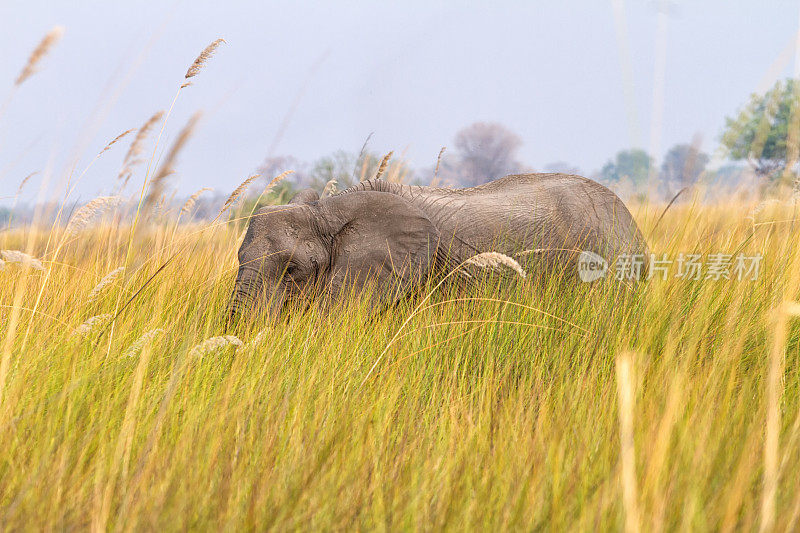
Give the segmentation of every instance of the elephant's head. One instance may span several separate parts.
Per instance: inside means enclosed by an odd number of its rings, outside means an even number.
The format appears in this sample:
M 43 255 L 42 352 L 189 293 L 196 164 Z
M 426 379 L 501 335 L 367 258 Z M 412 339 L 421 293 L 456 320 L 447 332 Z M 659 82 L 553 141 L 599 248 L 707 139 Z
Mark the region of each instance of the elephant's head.
M 354 192 L 320 199 L 313 191 L 307 190 L 298 194 L 288 205 L 262 207 L 253 215 L 238 254 L 239 269 L 229 308 L 229 319 L 258 310 L 266 311 L 272 317 L 279 315 L 289 302 L 316 296 L 331 301 L 348 294 L 351 289 L 359 290 L 374 282 L 370 303 L 377 306 L 392 302 L 407 292 L 427 275 L 432 265 L 439 238 L 438 231 L 423 212 L 401 197 L 388 193 L 372 191 Z

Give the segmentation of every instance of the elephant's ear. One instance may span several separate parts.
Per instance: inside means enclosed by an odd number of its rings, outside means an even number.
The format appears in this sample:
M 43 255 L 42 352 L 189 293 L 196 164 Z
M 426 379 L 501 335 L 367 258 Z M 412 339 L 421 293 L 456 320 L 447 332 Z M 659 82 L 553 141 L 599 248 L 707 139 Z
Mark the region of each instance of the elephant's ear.
M 329 285 L 334 296 L 342 297 L 350 289 L 359 290 L 372 284 L 372 304 L 379 305 L 390 303 L 401 297 L 426 278 L 433 264 L 439 240 L 439 232 L 423 212 L 401 197 L 388 193 L 372 191 L 360 191 L 323 199 L 319 202 L 325 217 L 331 224 L 330 231 L 332 239 L 331 262 Z

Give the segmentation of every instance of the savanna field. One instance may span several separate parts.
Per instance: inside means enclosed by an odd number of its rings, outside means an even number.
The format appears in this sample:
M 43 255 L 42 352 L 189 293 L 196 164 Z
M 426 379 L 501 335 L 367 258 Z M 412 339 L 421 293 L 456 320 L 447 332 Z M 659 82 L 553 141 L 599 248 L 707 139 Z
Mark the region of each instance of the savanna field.
M 257 317 L 226 328 L 226 311 L 238 265 L 237 250 L 256 200 L 241 201 L 252 178 L 236 190 L 214 221 L 192 219 L 195 197 L 177 209 L 164 199 L 166 180 L 194 125 L 194 119 L 166 150 L 162 137 L 170 111 L 154 115 L 134 136 L 123 165 L 138 163 L 125 201 L 106 196 L 77 207 L 69 193 L 84 174 L 71 172 L 57 202 L 30 223 L 10 225 L 0 231 L 0 525 L 3 530 L 519 530 L 735 530 L 796 531 L 800 526 L 800 433 L 800 220 L 794 202 L 707 201 L 686 194 L 672 205 L 635 202 L 629 205 L 654 255 L 674 261 L 666 272 L 635 284 L 616 282 L 614 275 L 586 284 L 537 274 L 489 276 L 477 287 L 431 281 L 418 295 L 376 316 L 355 296 L 330 315 L 299 307 L 278 323 Z M 707 275 L 713 254 L 763 256 L 757 273 L 738 277 L 733 265 L 722 275 Z M 677 277 L 679 255 L 700 254 L 705 266 L 698 280 Z M 216 41 L 195 62 L 182 80 L 181 94 L 220 41 Z M 29 62 L 31 69 L 52 44 L 45 40 Z M 136 146 L 150 132 L 156 140 L 151 152 Z M 274 191 L 258 198 L 261 202 L 279 201 Z
M 3 528 L 244 529 L 620 529 L 631 516 L 646 529 L 756 529 L 772 507 L 776 530 L 797 529 L 800 510 L 800 436 L 797 320 L 784 302 L 799 298 L 800 248 L 790 208 L 772 205 L 755 213 L 750 205 L 698 205 L 690 202 L 672 206 L 656 227 L 663 205 L 634 208 L 635 215 L 655 253 L 763 253 L 763 264 L 757 280 L 688 280 L 654 277 L 632 291 L 611 280 L 580 284 L 521 281 L 464 292 L 430 286 L 424 294 L 374 318 L 357 300 L 330 317 L 309 310 L 268 328 L 256 321 L 225 333 L 224 313 L 235 274 L 237 245 L 246 220 L 197 225 L 121 225 L 112 221 L 79 231 L 27 228 L 0 233 L 0 250 L 24 250 L 42 263 L 6 262 L 0 294 L 2 333 L 0 429 L 0 504 Z

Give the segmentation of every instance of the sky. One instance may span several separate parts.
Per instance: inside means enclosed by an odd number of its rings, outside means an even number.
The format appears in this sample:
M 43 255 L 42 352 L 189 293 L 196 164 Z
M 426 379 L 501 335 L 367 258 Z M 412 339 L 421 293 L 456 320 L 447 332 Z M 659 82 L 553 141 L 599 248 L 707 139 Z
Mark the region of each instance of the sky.
M 371 131 L 370 150 L 381 154 L 393 150 L 416 168 L 432 168 L 442 146 L 450 146 L 458 129 L 478 121 L 500 122 L 522 138 L 519 160 L 535 169 L 562 160 L 590 175 L 622 148 L 642 147 L 659 159 L 670 146 L 700 137 L 704 151 L 715 153 L 725 121 L 755 93 L 798 71 L 796 53 L 800 4 L 791 1 L 747 2 L 740 0 L 597 0 L 468 2 L 464 1 L 278 2 L 181 0 L 177 1 L 0 0 L 0 206 L 13 202 L 21 179 L 35 171 L 19 200 L 30 202 L 62 197 L 68 185 L 73 202 L 112 192 L 129 140 L 124 140 L 92 162 L 106 143 L 125 130 L 138 127 L 157 111 L 171 109 L 158 150 L 167 149 L 194 111 L 204 113 L 193 136 L 181 152 L 170 184 L 180 197 L 205 186 L 229 193 L 269 156 L 289 155 L 309 161 L 341 149 L 357 153 Z M 41 37 L 56 25 L 64 26 L 64 37 L 41 63 L 38 72 L 15 90 L 14 81 Z M 189 65 L 205 46 L 220 36 L 226 40 L 192 85 L 175 94 Z M 143 172 L 137 173 L 130 191 L 142 185 Z

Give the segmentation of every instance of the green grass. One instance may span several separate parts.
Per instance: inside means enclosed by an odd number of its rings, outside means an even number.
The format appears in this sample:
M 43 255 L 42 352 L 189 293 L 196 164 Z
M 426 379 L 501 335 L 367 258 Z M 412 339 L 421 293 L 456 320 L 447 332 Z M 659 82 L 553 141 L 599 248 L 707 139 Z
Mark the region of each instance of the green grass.
M 653 251 L 676 257 L 680 251 L 764 253 L 764 267 L 757 281 L 647 281 L 631 292 L 610 281 L 576 285 L 550 280 L 496 286 L 493 282 L 465 294 L 439 289 L 427 300 L 410 300 L 375 318 L 356 300 L 334 315 L 298 314 L 266 331 L 259 345 L 249 344 L 264 327 L 258 323 L 235 332 L 245 344 L 198 356 L 191 348 L 208 338 L 223 334 L 223 313 L 235 273 L 236 241 L 243 226 L 190 227 L 141 229 L 131 241 L 128 228 L 109 224 L 81 233 L 53 256 L 61 231 L 24 229 L 0 234 L 0 249 L 23 249 L 44 260 L 45 272 L 8 265 L 0 276 L 0 525 L 4 529 L 67 529 L 88 527 L 134 529 L 451 529 L 622 529 L 626 521 L 621 476 L 617 357 L 630 352 L 633 365 L 636 518 L 645 530 L 757 528 L 762 521 L 767 417 L 770 354 L 780 329 L 779 303 L 798 298 L 800 240 L 791 222 L 752 226 L 746 206 L 674 206 L 655 231 L 651 228 L 660 208 L 641 209 L 638 218 Z M 778 531 L 798 527 L 800 463 L 798 326 L 790 318 L 779 384 L 776 498 L 771 502 Z M 182 252 L 152 279 L 101 338 L 99 326 L 85 339 L 71 333 L 90 316 L 116 312 L 179 248 Z M 130 268 L 94 302 L 86 297 L 103 276 L 123 264 L 131 242 Z M 123 355 L 142 334 L 157 327 L 165 331 L 133 358 Z M 776 208 L 759 214 L 759 222 L 792 218 Z

